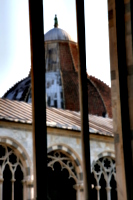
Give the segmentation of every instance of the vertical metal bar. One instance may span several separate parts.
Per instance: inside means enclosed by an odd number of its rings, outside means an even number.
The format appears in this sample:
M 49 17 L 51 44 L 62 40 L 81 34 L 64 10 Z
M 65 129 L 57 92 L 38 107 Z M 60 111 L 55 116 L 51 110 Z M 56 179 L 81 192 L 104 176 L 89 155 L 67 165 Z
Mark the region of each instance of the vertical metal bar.
M 46 116 L 45 95 L 45 64 L 44 60 L 45 56 L 44 47 L 44 41 L 43 20 L 43 1 L 41 0 L 36 1 L 32 0 L 29 0 L 29 8 L 30 28 L 30 32 L 31 54 L 31 67 L 32 89 L 32 104 L 33 126 L 33 142 L 34 164 L 34 178 L 36 185 L 35 194 L 35 199 L 39 200 L 46 199 L 47 199 L 47 144 L 46 122 Z
M 133 0 L 130 0 L 130 13 L 131 13 L 131 33 L 132 33 L 132 49 L 133 49 Z M 133 50 L 132 51 L 133 51 Z
M 79 71 L 78 69 L 79 77 L 79 82 L 80 100 L 80 104 L 81 120 L 82 148 L 82 153 L 83 169 L 84 189 L 85 200 L 89 200 L 90 199 L 91 183 L 91 179 L 90 181 L 91 176 L 90 167 L 90 146 L 89 133 L 88 114 L 88 94 L 87 83 L 86 64 L 86 56 L 85 37 L 85 30 L 84 11 L 84 0 L 76 0 L 76 4 L 77 24 L 77 31 L 78 39 L 79 59 Z
M 126 55 L 125 36 L 125 5 L 124 0 L 115 0 L 116 8 L 116 23 L 117 43 L 117 47 L 118 61 L 119 79 L 120 97 L 121 111 L 122 129 L 123 147 L 124 157 L 125 173 L 126 181 L 127 195 L 127 199 L 129 200 L 133 200 L 133 167 L 132 158 L 131 139 L 130 123 L 129 112 L 128 92 L 127 79 L 127 64 Z

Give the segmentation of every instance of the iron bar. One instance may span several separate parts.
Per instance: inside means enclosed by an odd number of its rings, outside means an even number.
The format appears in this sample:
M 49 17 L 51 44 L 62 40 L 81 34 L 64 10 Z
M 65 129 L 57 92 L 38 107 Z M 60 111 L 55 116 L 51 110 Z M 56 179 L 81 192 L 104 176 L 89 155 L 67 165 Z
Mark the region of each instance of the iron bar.
M 83 170 L 84 190 L 84 194 L 85 200 L 90 200 L 91 196 L 91 184 L 90 159 L 90 143 L 89 134 L 88 111 L 88 94 L 87 83 L 86 64 L 86 55 L 85 36 L 85 28 L 84 9 L 84 0 L 76 0 L 76 4 L 77 24 L 77 29 L 79 56 L 79 67 L 78 71 L 79 77 L 79 84 L 80 102 L 81 122 L 81 130 L 82 150 L 82 154 Z
M 34 182 L 36 183 L 35 190 L 35 199 L 39 200 L 46 199 L 47 199 L 47 144 L 46 120 L 45 89 L 45 59 L 44 61 L 45 56 L 44 41 L 43 19 L 43 1 L 41 0 L 36 1 L 32 0 L 29 0 L 29 7 L 30 29 L 30 34 L 31 56 L 31 68 L 32 90 L 32 99 L 33 131 L 33 143 L 34 165 Z

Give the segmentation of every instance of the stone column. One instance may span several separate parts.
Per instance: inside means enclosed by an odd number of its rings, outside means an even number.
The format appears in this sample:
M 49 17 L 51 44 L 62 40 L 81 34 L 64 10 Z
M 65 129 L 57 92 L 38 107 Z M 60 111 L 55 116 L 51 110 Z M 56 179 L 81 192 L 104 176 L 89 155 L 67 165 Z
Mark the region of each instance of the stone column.
M 75 199 L 80 200 L 84 200 L 84 196 L 83 191 L 84 193 L 83 184 L 84 183 L 81 183 L 77 184 L 73 186 L 76 191 L 76 194 L 77 198 Z
M 0 200 L 4 199 L 3 198 L 3 182 L 4 180 L 2 176 L 0 176 Z
M 95 186 L 95 187 L 97 191 L 97 200 L 100 200 L 100 192 L 101 186 Z
M 13 178 L 12 180 L 11 178 L 12 186 L 12 200 L 14 200 L 14 182 L 17 180 Z
M 109 185 L 107 188 L 106 186 L 107 196 L 107 200 L 111 200 L 111 193 L 110 195 L 111 187 Z
M 132 27 L 131 25 L 133 21 L 132 18 L 131 0 L 108 0 L 109 31 L 110 51 L 111 80 L 111 90 L 112 100 L 113 122 L 114 140 L 115 144 L 116 162 L 116 172 L 117 188 L 118 200 L 128 200 L 133 199 L 133 166 L 132 161 L 133 145 L 131 146 L 133 139 L 133 78 L 133 53 L 132 42 L 133 32 L 131 31 Z
M 26 181 L 24 180 L 22 180 L 23 188 L 23 199 L 26 200 L 27 200 L 26 187 Z
M 26 194 L 26 199 L 30 199 L 33 198 L 31 193 L 33 192 L 31 191 L 34 187 L 33 181 L 27 181 L 25 182 L 26 188 L 25 187 L 26 192 L 25 190 Z M 35 197 L 34 198 L 35 200 Z

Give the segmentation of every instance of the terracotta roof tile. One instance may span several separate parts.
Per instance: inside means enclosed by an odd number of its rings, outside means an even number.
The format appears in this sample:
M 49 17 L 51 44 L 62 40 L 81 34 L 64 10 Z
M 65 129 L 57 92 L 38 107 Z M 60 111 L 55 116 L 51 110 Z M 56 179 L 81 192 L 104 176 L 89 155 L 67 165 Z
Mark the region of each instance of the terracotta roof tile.
M 9 121 L 22 123 L 27 124 L 32 124 L 32 105 L 24 102 L 16 101 L 5 99 L 0 99 L 0 121 Z M 52 127 L 65 129 L 81 131 L 80 124 L 80 113 L 78 112 L 67 110 L 52 108 L 47 108 L 46 110 L 47 120 L 46 122 L 48 127 Z M 113 137 L 114 136 L 113 132 L 113 128 L 112 119 L 100 117 L 92 115 L 89 115 L 89 130 L 91 133 L 109 136 Z

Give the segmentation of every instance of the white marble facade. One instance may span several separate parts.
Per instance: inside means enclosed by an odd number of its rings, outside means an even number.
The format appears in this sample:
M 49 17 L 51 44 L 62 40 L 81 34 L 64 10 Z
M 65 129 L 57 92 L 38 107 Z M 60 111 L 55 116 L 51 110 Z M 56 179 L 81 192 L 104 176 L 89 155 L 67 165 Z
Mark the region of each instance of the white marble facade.
M 32 189 L 33 187 L 33 161 L 32 132 L 28 130 L 24 129 L 0 127 L 0 142 L 2 142 L 2 144 L 7 143 L 4 145 L 9 145 L 10 147 L 14 149 L 14 147 L 19 151 L 20 157 L 23 156 L 24 158 L 24 162 L 28 162 L 25 166 L 25 171 L 31 171 L 25 176 L 24 180 L 26 184 L 24 192 L 27 199 L 33 199 Z M 71 134 L 65 135 L 61 134 L 55 133 L 57 134 L 48 133 L 47 140 L 48 149 L 48 153 L 51 151 L 57 151 L 61 149 L 66 154 L 71 152 L 70 160 L 71 159 L 78 163 L 76 167 L 75 168 L 77 172 L 78 176 L 76 177 L 75 178 L 77 185 L 75 185 L 75 189 L 77 190 L 77 199 L 81 200 L 82 198 L 83 200 L 83 180 L 82 173 L 83 175 L 82 166 L 82 162 L 81 143 L 81 139 L 79 134 L 75 135 L 75 137 L 70 135 Z M 109 156 L 114 157 L 114 143 L 108 140 L 99 140 L 97 136 L 97 139 L 94 139 L 94 138 L 90 140 L 91 154 L 91 165 L 93 166 L 98 159 L 103 156 Z M 92 167 L 92 171 L 94 170 Z
M 31 163 L 33 163 L 33 156 L 32 137 L 32 133 L 31 131 L 15 129 L 11 128 L 5 128 L 1 127 L 0 130 L 0 138 L 10 138 L 12 139 L 22 146 L 23 146 L 23 148 L 27 153 L 30 159 Z M 60 145 L 60 144 L 68 147 L 69 148 L 79 156 L 80 160 L 82 160 L 81 144 L 81 140 L 80 137 L 75 137 L 58 135 L 58 131 L 57 134 L 49 134 L 48 132 L 47 142 L 48 148 L 53 145 Z M 114 153 L 114 146 L 113 142 L 102 141 L 98 140 L 91 139 L 90 141 L 91 153 L 91 163 L 92 165 L 93 161 L 97 159 L 99 154 L 106 152 L 109 152 Z M 31 167 L 33 167 L 32 164 Z

